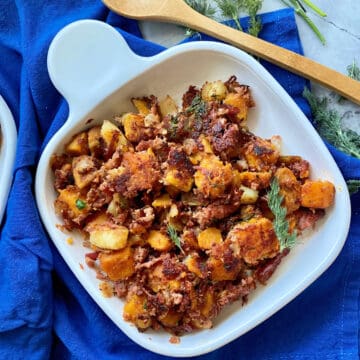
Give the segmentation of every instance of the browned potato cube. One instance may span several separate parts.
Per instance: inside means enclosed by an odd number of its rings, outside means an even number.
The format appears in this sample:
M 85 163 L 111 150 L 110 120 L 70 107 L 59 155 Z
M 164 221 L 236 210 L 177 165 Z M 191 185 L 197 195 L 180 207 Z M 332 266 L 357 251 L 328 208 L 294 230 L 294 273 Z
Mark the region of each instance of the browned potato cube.
M 114 124 L 107 120 L 104 120 L 100 130 L 101 136 L 104 141 L 109 156 L 117 149 L 123 152 L 128 151 L 130 147 L 130 145 L 128 141 L 124 135 L 118 127 Z
M 218 81 L 209 82 L 205 82 L 201 90 L 201 96 L 203 100 L 207 101 L 222 100 L 226 97 L 227 93 L 227 89 L 225 85 L 221 80 L 216 80 Z
M 235 280 L 240 270 L 240 265 L 237 267 L 233 267 L 229 270 L 225 265 L 223 261 L 214 257 L 210 256 L 207 261 L 207 268 L 209 269 L 210 273 L 210 278 L 214 281 L 216 281 Z
M 126 247 L 129 232 L 127 228 L 123 226 L 117 225 L 112 224 L 112 227 L 104 228 L 97 228 L 91 231 L 89 240 L 91 244 L 99 248 L 113 250 L 117 250 Z
M 164 117 L 167 115 L 176 114 L 178 111 L 178 107 L 175 101 L 168 95 L 165 98 L 159 102 L 160 114 L 161 112 L 162 117 Z
M 225 242 L 234 252 L 234 256 L 239 256 L 244 259 L 246 263 L 253 265 L 257 265 L 261 260 L 274 257 L 278 253 L 280 248 L 278 239 L 275 234 L 272 223 L 268 218 L 253 218 L 247 222 L 243 222 L 236 225 L 229 232 Z
M 56 212 L 62 215 L 64 219 L 70 218 L 72 220 L 77 223 L 86 218 L 90 210 L 86 203 L 85 197 L 82 196 L 79 190 L 76 186 L 67 186 L 67 188 L 59 191 L 59 195 L 55 202 L 55 208 Z
M 164 178 L 164 184 L 168 186 L 171 186 L 181 191 L 185 192 L 189 192 L 191 189 L 194 181 L 192 176 L 190 173 L 179 170 L 174 169 L 172 170 L 168 170 Z
M 307 180 L 301 187 L 301 205 L 305 207 L 313 208 L 324 209 L 332 205 L 334 201 L 335 195 L 335 187 L 331 182 L 327 181 L 313 181 Z
M 289 214 L 296 210 L 300 207 L 301 193 L 301 185 L 291 170 L 285 167 L 286 168 L 280 168 L 276 171 L 275 176 L 278 180 L 280 188 L 280 194 L 284 197 L 283 204 L 286 207 L 288 215 Z
M 148 115 L 150 113 L 150 109 L 148 105 L 148 102 L 143 99 L 136 98 L 132 98 L 131 100 L 133 104 L 136 108 L 140 114 L 144 115 Z
M 196 172 L 194 176 L 196 186 L 201 193 L 206 197 L 216 198 L 222 195 L 227 187 L 232 181 L 232 169 L 231 164 L 227 163 L 225 166 L 223 163 L 218 157 L 212 155 L 208 155 L 201 161 Z
M 270 170 L 271 166 L 276 164 L 279 156 L 279 151 L 275 145 L 271 141 L 262 139 L 257 137 L 246 146 L 245 153 L 245 158 L 248 164 L 251 171 L 257 171 L 261 172 Z
M 147 309 L 147 298 L 143 295 L 138 295 L 132 292 L 128 297 L 124 306 L 123 313 L 123 318 L 127 321 L 134 323 L 139 329 L 144 330 L 150 326 L 151 326 L 151 318 L 148 314 Z
M 216 228 L 212 227 L 210 227 L 200 232 L 198 236 L 198 243 L 200 248 L 205 249 L 209 249 L 211 248 L 213 244 L 219 244 L 223 242 L 222 236 L 220 230 Z
M 260 172 L 256 172 L 244 171 L 240 172 L 236 170 L 234 170 L 233 175 L 233 181 L 234 185 L 238 186 L 243 185 L 252 189 L 256 190 L 260 190 L 268 187 L 270 184 L 271 177 L 272 175 L 270 171 Z
M 224 104 L 230 105 L 238 109 L 239 112 L 237 114 L 237 119 L 241 122 L 245 121 L 247 119 L 248 109 L 247 101 L 241 94 L 235 93 L 229 93 L 224 100 Z
M 86 131 L 78 134 L 74 136 L 72 140 L 65 146 L 65 152 L 70 155 L 73 156 L 86 155 L 89 153 L 88 140 L 88 134 Z
M 124 127 L 124 129 L 125 135 L 128 140 L 132 142 L 138 142 L 143 138 L 145 125 L 144 122 L 144 116 L 140 114 L 128 113 L 124 115 L 123 116 L 121 120 Z
M 128 246 L 123 249 L 109 253 L 100 252 L 99 257 L 100 268 L 106 273 L 110 280 L 116 281 L 120 280 L 124 280 L 131 276 L 135 271 L 134 263 L 133 252 L 132 248 Z
M 161 251 L 167 251 L 172 247 L 172 243 L 169 237 L 166 235 L 157 230 L 151 230 L 147 239 L 147 241 L 150 245 L 150 246 L 156 250 Z
M 77 157 L 73 158 L 72 165 L 74 181 L 76 186 L 80 189 L 82 189 L 89 185 L 94 178 L 96 177 L 97 173 L 97 165 L 92 156 L 82 155 Z
M 163 326 L 168 327 L 173 327 L 177 326 L 182 316 L 182 314 L 173 310 L 169 310 L 164 316 L 160 316 L 159 319 L 159 320 Z

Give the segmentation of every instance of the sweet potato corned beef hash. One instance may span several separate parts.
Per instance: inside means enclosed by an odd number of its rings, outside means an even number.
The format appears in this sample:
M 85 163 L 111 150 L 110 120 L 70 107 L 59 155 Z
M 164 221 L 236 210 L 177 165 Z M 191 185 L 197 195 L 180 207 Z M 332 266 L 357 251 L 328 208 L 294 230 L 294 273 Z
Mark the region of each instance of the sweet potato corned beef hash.
M 117 296 L 125 300 L 123 317 L 136 325 L 139 330 L 164 328 L 174 334 L 179 335 L 198 329 L 211 328 L 214 320 L 224 306 L 238 300 L 245 302 L 249 293 L 259 284 L 265 284 L 302 231 L 315 225 L 316 221 L 324 215 L 324 209 L 332 205 L 335 191 L 333 184 L 327 181 L 309 179 L 310 163 L 299 156 L 284 156 L 280 154 L 280 136 L 264 139 L 250 132 L 246 125 L 248 111 L 255 105 L 248 86 L 241 85 L 233 75 L 228 81 L 205 82 L 201 89 L 192 86 L 184 93 L 180 109 L 170 96 L 160 100 L 153 96 L 131 99 L 137 112 L 127 113 L 77 134 L 65 147 L 63 154 L 53 156 L 51 164 L 54 174 L 54 186 L 58 193 L 54 208 L 63 220 L 62 228 L 67 231 L 80 230 L 84 237 L 84 245 L 90 249 L 85 258 L 87 265 L 95 270 L 104 296 Z

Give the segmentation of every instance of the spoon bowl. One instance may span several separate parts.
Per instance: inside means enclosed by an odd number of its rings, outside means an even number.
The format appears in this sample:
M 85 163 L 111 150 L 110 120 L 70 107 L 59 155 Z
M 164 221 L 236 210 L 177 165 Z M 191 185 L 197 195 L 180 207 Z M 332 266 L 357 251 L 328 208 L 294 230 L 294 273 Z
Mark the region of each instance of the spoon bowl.
M 194 10 L 182 0 L 103 0 L 104 4 L 113 11 L 123 16 L 139 20 L 148 20 L 173 23 L 179 24 L 207 34 L 237 47 L 260 58 L 264 59 L 310 80 L 317 82 L 356 103 L 360 104 L 360 82 L 353 79 L 305 57 L 242 32 L 219 23 L 202 15 Z

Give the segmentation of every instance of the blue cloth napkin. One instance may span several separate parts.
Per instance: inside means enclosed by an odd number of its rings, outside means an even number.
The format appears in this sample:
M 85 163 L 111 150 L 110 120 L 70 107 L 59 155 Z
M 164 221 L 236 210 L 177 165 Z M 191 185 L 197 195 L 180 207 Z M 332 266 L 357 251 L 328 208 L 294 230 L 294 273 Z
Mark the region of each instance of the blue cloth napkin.
M 136 22 L 119 17 L 108 10 L 98 1 L 2 0 L 0 4 L 0 91 L 14 114 L 19 134 L 13 183 L 8 202 L 6 215 L 2 223 L 0 243 L 0 359 L 160 359 L 165 358 L 151 353 L 133 343 L 112 323 L 93 301 L 72 274 L 52 244 L 41 224 L 34 200 L 33 185 L 36 166 L 41 150 L 66 119 L 68 111 L 67 105 L 51 84 L 46 67 L 46 58 L 49 45 L 55 34 L 66 25 L 78 19 L 91 18 L 107 22 L 122 33 L 133 50 L 140 55 L 147 56 L 163 51 L 163 47 L 143 40 Z M 204 359 L 358 359 L 359 349 L 360 218 L 359 214 L 360 196 L 352 196 L 353 215 L 350 233 L 342 252 L 335 262 L 318 280 L 287 306 L 256 328 L 224 347 L 199 358 Z M 302 52 L 293 13 L 290 9 L 262 15 L 264 27 L 260 37 L 297 52 Z M 265 62 L 266 67 L 294 99 L 306 115 L 310 116 L 309 109 L 301 94 L 306 83 L 303 79 Z M 360 178 L 360 161 L 329 147 L 346 178 Z M 200 39 L 209 39 L 203 34 Z M 195 41 L 196 37 L 186 41 Z

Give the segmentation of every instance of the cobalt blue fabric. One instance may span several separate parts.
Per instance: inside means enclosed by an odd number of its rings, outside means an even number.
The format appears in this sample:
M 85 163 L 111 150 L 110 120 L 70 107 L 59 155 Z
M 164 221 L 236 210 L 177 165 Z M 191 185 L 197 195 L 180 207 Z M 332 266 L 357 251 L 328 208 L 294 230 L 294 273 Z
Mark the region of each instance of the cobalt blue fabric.
M 86 18 L 98 19 L 107 22 L 122 33 L 133 50 L 140 55 L 147 56 L 163 51 L 163 47 L 143 40 L 136 22 L 119 17 L 104 7 L 100 1 L 2 0 L 0 4 L 0 93 L 6 100 L 14 115 L 19 133 L 13 184 L 1 229 L 0 248 L 0 359 L 163 359 L 164 357 L 146 351 L 129 340 L 101 311 L 74 277 L 52 244 L 42 226 L 35 205 L 33 187 L 36 166 L 41 150 L 66 119 L 68 111 L 67 105 L 51 84 L 46 69 L 47 50 L 54 35 L 63 27 L 73 21 Z M 198 358 L 205 359 L 357 359 L 359 352 L 359 325 L 360 237 L 359 194 L 352 197 L 353 215 L 350 234 L 340 255 L 332 266 L 312 285 L 283 309 L 259 326 L 225 347 Z M 263 15 L 264 28 L 260 36 L 269 41 L 298 52 L 302 52 L 293 12 L 288 9 Z M 301 78 L 265 62 L 266 67 L 291 95 L 307 116 L 310 116 L 309 109 L 301 94 L 306 82 Z M 346 178 L 360 178 L 360 161 L 329 147 Z M 209 39 L 204 35 L 195 37 L 186 41 Z

